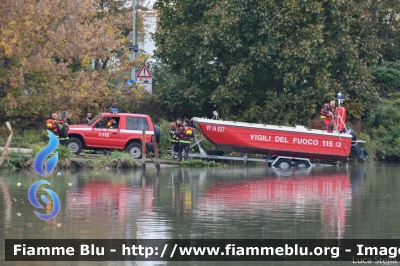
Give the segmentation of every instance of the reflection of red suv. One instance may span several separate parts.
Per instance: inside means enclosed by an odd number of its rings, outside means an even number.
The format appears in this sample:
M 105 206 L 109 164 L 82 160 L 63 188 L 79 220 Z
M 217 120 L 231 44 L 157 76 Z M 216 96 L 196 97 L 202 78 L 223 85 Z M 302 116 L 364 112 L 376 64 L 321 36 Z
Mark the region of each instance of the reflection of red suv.
M 134 158 L 138 159 L 142 157 L 142 150 L 141 146 L 142 130 L 145 130 L 146 134 L 146 146 L 149 151 L 155 151 L 151 139 L 152 135 L 154 135 L 158 144 L 160 137 L 160 130 L 159 126 L 153 124 L 149 116 L 140 114 L 122 113 L 118 113 L 118 110 L 114 109 L 109 113 L 101 113 L 96 116 L 86 125 L 70 125 L 68 134 L 69 139 L 66 145 L 69 151 L 75 154 L 79 154 L 83 148 L 93 150 L 115 149 L 120 150 L 125 150 Z

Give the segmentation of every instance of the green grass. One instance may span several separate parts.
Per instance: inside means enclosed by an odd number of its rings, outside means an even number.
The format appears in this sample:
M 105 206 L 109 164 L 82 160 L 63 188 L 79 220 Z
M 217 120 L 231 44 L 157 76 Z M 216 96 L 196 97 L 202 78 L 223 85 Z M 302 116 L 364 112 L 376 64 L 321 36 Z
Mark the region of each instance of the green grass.
M 58 152 L 58 157 L 59 161 L 67 159 L 73 158 L 75 155 L 68 150 L 65 146 L 61 145 L 59 145 L 56 150 L 55 152 Z M 46 144 L 35 144 L 31 146 L 32 150 L 32 157 L 35 157 L 39 151 L 46 147 Z
M 141 162 L 132 158 L 128 153 L 119 151 L 112 151 L 106 156 L 102 157 L 98 160 L 93 161 L 93 165 L 91 165 L 91 167 L 98 168 L 111 168 L 115 169 L 115 168 L 119 169 L 124 168 L 137 168 L 142 166 Z
M 11 141 L 10 147 L 21 148 L 30 148 L 35 145 L 39 143 L 47 143 L 48 141 L 48 136 L 46 130 L 20 130 L 16 129 L 18 130 L 13 130 L 14 132 L 13 137 Z M 0 146 L 4 146 L 6 142 L 6 141 L 3 136 L 3 138 L 0 138 Z M 6 133 L 7 139 L 10 133 L 7 129 L 7 135 Z
M 186 161 L 182 160 L 181 162 L 175 162 L 173 156 L 171 155 L 163 155 L 161 159 L 160 158 L 160 163 L 167 164 L 177 165 L 186 166 L 196 167 L 215 166 L 220 166 L 221 164 L 214 161 L 204 160 L 196 159 L 192 158 L 188 158 L 188 160 Z
M 9 151 L 6 157 L 5 158 L 3 163 L 1 167 L 4 168 L 8 168 L 13 169 L 20 168 L 22 164 L 32 158 L 32 155 L 28 153 L 26 153 L 15 151 Z

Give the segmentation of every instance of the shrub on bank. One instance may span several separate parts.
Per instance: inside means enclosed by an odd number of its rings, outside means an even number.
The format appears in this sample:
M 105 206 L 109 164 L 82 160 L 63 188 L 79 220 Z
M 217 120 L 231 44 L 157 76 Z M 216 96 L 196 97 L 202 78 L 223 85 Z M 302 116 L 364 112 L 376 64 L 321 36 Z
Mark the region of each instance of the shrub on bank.
M 21 148 L 31 148 L 33 144 L 34 145 L 38 143 L 47 143 L 48 141 L 48 136 L 46 130 L 37 130 L 29 129 L 31 130 L 15 129 L 13 126 L 13 137 L 11 141 L 10 147 Z M 0 146 L 4 146 L 9 135 L 9 132 L 10 131 L 6 130 L 6 139 L 2 138 L 0 138 Z
M 32 158 L 32 155 L 28 153 L 25 153 L 17 151 L 9 151 L 1 167 L 3 168 L 7 168 L 12 169 L 21 168 L 21 164 L 22 166 L 24 163 Z M 0 157 L 2 153 L 1 151 L 0 155 Z
M 101 156 L 99 160 L 94 161 L 92 167 L 97 168 L 101 168 L 105 167 L 112 168 L 119 168 L 117 169 L 126 168 L 137 168 L 143 165 L 142 164 L 141 162 L 132 158 L 128 153 L 119 151 L 113 151 L 107 155 L 102 157 Z

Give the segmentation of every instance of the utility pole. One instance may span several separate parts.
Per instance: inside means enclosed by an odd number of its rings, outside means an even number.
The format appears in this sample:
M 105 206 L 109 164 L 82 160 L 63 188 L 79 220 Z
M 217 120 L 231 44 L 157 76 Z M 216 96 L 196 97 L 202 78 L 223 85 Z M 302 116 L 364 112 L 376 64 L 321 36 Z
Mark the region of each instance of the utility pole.
M 136 47 L 136 0 L 132 0 L 132 5 L 133 11 L 132 9 L 133 23 L 132 40 L 132 45 L 135 47 Z M 136 82 L 136 67 L 134 67 L 131 75 L 131 79 L 135 80 Z M 136 59 L 136 55 L 135 48 L 134 48 L 132 52 L 132 58 L 134 62 Z

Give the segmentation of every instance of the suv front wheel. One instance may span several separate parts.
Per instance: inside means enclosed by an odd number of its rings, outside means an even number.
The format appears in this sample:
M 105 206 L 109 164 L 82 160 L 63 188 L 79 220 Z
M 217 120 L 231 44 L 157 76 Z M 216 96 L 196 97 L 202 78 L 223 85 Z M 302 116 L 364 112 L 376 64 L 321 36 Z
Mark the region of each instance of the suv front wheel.
M 126 150 L 132 158 L 137 159 L 141 159 L 142 157 L 142 148 L 141 144 L 137 143 L 132 143 L 131 145 L 130 143 L 126 149 Z
M 74 137 L 70 138 L 66 144 L 67 149 L 72 153 L 79 155 L 81 153 L 82 149 L 82 142 L 77 138 L 72 138 Z

